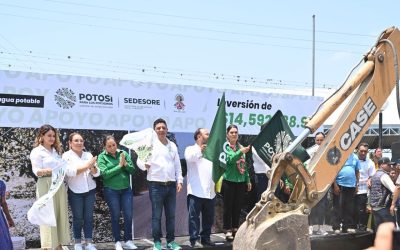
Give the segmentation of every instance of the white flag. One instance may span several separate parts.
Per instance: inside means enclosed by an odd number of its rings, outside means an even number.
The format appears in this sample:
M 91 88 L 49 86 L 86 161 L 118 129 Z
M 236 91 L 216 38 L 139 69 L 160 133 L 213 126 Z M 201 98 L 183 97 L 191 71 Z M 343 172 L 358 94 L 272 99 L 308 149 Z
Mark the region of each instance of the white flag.
M 138 159 L 145 163 L 148 162 L 151 156 L 152 151 L 153 147 L 153 140 L 157 137 L 155 132 L 152 128 L 148 128 L 137 132 L 135 132 L 124 135 L 124 136 L 120 142 L 120 145 L 124 146 L 135 151 L 138 156 Z
M 63 159 L 57 157 L 57 167 L 53 168 L 52 175 L 52 182 L 48 193 L 39 198 L 32 206 L 27 213 L 28 219 L 32 224 L 41 225 L 53 226 L 53 227 L 57 226 L 54 211 L 53 201 L 53 197 L 56 193 L 61 185 L 63 185 L 67 164 Z

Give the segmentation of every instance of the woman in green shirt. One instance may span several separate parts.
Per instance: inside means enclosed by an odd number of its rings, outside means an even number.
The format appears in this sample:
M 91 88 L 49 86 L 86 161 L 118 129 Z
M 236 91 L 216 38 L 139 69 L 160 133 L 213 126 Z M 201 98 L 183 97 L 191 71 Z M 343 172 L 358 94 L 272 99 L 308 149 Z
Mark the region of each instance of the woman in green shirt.
M 112 231 L 115 242 L 115 250 L 131 249 L 135 249 L 137 248 L 132 240 L 132 221 L 133 217 L 132 190 L 130 186 L 130 176 L 134 171 L 133 163 L 129 155 L 125 151 L 117 149 L 117 144 L 115 138 L 109 134 L 103 141 L 104 148 L 103 152 L 98 157 L 98 161 L 97 161 L 104 184 L 104 197 L 111 213 Z M 124 219 L 124 245 L 122 246 L 120 235 L 119 219 L 121 210 L 122 210 Z
M 234 236 L 239 226 L 240 213 L 241 209 L 241 205 L 245 195 L 246 190 L 251 191 L 251 184 L 247 167 L 245 161 L 245 155 L 249 150 L 251 146 L 244 147 L 238 143 L 238 129 L 236 125 L 230 124 L 227 129 L 227 138 L 228 144 L 223 144 L 226 145 L 225 151 L 226 153 L 226 170 L 223 176 L 223 180 L 222 184 L 224 204 L 223 226 L 226 231 L 226 239 L 230 241 L 234 239 Z

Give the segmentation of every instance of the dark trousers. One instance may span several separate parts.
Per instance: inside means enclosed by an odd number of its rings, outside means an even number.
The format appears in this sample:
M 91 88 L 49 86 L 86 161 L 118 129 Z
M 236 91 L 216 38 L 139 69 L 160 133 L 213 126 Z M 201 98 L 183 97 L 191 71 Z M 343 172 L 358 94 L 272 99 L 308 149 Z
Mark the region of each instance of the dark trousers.
M 355 205 L 356 203 L 355 210 L 355 222 L 357 223 L 357 227 L 364 230 L 367 228 L 368 218 L 368 214 L 366 210 L 366 208 L 368 200 L 367 194 L 357 194 L 355 197 Z
M 222 186 L 223 190 L 224 209 L 223 220 L 223 227 L 225 230 L 229 230 L 240 227 L 239 226 L 240 212 L 242 207 L 242 203 L 244 199 L 245 195 L 246 189 L 247 184 L 243 182 L 239 183 L 223 180 Z
M 268 183 L 268 178 L 266 174 L 265 173 L 257 174 L 256 172 L 255 176 L 255 180 L 257 195 L 257 200 L 258 202 L 261 198 L 262 193 L 267 189 Z
M 214 220 L 214 213 L 215 199 L 200 198 L 193 195 L 189 194 L 187 198 L 187 203 L 189 218 L 189 229 L 190 241 L 192 242 L 198 240 L 201 236 L 201 241 L 210 241 L 211 230 Z M 201 214 L 202 230 L 200 233 L 200 215 Z
M 174 237 L 175 229 L 175 219 L 176 197 L 176 184 L 172 183 L 169 185 L 164 185 L 158 184 L 154 182 L 148 182 L 149 190 L 149 196 L 151 201 L 152 209 L 152 220 L 151 224 L 152 228 L 152 235 L 155 242 L 161 242 L 162 233 L 161 229 L 161 225 L 162 211 L 164 207 L 166 222 L 166 229 L 167 233 L 166 235 L 166 239 L 168 243 L 175 240 L 175 235 Z
M 327 196 L 327 194 L 325 194 L 325 195 L 317 204 L 317 205 L 312 208 L 309 217 L 309 224 L 312 225 L 323 225 L 325 220 L 325 215 L 328 201 Z
M 377 210 L 373 210 L 373 214 L 375 226 L 374 231 L 376 232 L 379 225 L 385 222 L 391 222 L 395 223 L 395 219 L 394 216 L 391 215 L 390 212 L 389 208 L 384 208 Z
M 345 232 L 349 228 L 355 228 L 356 224 L 354 220 L 354 203 L 355 187 L 345 187 L 339 185 L 340 191 L 339 195 L 333 195 L 333 204 L 332 227 L 334 231 L 340 229 L 340 223 L 342 223 L 342 231 Z

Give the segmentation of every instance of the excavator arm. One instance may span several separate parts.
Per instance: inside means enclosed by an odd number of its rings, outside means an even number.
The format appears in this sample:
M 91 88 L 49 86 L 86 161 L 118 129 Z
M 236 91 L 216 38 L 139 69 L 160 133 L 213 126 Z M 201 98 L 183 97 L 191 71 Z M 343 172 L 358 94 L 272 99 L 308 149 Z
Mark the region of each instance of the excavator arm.
M 341 88 L 325 101 L 307 123 L 306 128 L 284 152 L 277 154 L 273 157 L 272 170 L 269 174 L 270 182 L 267 189 L 262 195 L 261 199 L 251 211 L 237 232 L 233 245 L 233 249 L 310 249 L 310 239 L 308 233 L 308 217 L 310 210 L 326 193 L 349 156 L 356 147 L 394 88 L 398 89 L 399 80 L 398 61 L 397 55 L 400 54 L 400 31 L 394 27 L 383 31 L 376 44 L 364 58 L 364 63 L 356 74 L 352 75 Z M 301 161 L 294 157 L 291 153 L 308 135 L 314 133 L 339 106 L 349 98 L 351 98 L 306 168 Z M 295 186 L 288 203 L 284 203 L 274 196 L 274 192 L 279 184 L 279 180 L 285 172 L 295 177 Z

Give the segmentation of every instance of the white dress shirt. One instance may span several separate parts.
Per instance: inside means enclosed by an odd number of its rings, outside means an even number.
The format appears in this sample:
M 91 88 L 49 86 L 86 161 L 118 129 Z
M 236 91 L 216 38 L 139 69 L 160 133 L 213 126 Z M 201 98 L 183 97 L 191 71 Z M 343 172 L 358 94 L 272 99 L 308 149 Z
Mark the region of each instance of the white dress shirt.
M 62 155 L 62 157 L 68 164 L 67 170 L 66 172 L 67 178 L 66 178 L 69 189 L 75 193 L 84 193 L 88 192 L 96 187 L 96 183 L 93 179 L 93 177 L 98 177 L 100 174 L 100 172 L 96 165 L 97 171 L 93 176 L 89 169 L 77 175 L 77 168 L 84 165 L 93 158 L 92 154 L 88 152 L 83 152 L 81 157 L 71 150 L 69 150 Z
M 32 170 L 35 175 L 39 177 L 37 173 L 38 173 L 39 170 L 49 168 L 53 169 L 58 166 L 59 166 L 59 160 L 61 157 L 53 147 L 51 152 L 44 147 L 45 146 L 39 145 L 32 150 L 30 154 L 30 158 L 32 165 Z
M 252 147 L 253 160 L 253 164 L 254 170 L 256 174 L 266 174 L 267 171 L 270 170 L 270 166 L 263 161 L 258 154 L 254 147 Z
M 212 162 L 204 158 L 199 145 L 195 144 L 191 146 L 188 146 L 185 150 L 185 157 L 187 165 L 187 193 L 195 196 L 201 198 L 213 199 L 215 196 L 215 185 L 212 179 Z
M 358 190 L 357 194 L 367 194 L 368 192 L 368 188 L 367 183 L 368 179 L 372 177 L 375 173 L 376 171 L 374 162 L 371 159 L 367 158 L 364 160 L 359 159 L 360 165 L 359 173 L 360 173 Z
M 167 143 L 165 146 L 158 138 L 153 140 L 153 145 L 152 154 L 148 162 L 145 163 L 138 159 L 137 162 L 138 167 L 143 170 L 147 170 L 147 180 L 150 181 L 166 182 L 167 181 L 175 181 L 182 184 L 183 180 L 180 159 L 178 153 L 178 149 L 174 143 L 167 139 Z M 146 169 L 145 164 L 151 165 L 149 169 Z

